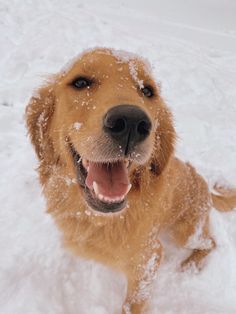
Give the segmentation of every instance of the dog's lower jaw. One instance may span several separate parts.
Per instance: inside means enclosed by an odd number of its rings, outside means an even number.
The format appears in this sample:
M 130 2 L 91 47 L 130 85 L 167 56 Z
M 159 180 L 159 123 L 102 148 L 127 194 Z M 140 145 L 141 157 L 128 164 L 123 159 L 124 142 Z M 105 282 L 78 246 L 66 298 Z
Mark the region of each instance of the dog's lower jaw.
M 109 223 L 109 219 L 113 218 L 124 219 L 124 216 L 126 212 L 127 208 L 126 204 L 121 210 L 120 210 L 112 212 L 113 211 L 107 212 L 100 211 L 93 209 L 89 204 L 85 204 L 88 206 L 86 206 L 85 215 L 95 217 L 93 218 L 98 218 L 105 219 L 102 224 L 101 220 L 98 220 L 98 225 L 100 225 L 104 224 Z M 106 218 L 108 219 L 106 222 Z

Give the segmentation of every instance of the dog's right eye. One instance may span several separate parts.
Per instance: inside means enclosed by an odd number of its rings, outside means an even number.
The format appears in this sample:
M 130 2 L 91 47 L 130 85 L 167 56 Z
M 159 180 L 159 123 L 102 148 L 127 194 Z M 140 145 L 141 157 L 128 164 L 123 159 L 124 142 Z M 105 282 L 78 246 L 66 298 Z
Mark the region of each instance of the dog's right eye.
M 87 78 L 83 77 L 79 77 L 72 81 L 71 85 L 76 88 L 78 89 L 82 89 L 88 87 L 90 87 L 92 85 L 92 81 Z

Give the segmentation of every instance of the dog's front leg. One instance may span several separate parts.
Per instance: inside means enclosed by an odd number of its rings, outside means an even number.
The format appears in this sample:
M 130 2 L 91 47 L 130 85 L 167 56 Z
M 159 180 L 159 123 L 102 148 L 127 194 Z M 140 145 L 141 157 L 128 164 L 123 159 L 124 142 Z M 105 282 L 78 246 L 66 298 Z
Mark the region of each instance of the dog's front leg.
M 126 274 L 128 279 L 128 288 L 126 300 L 123 307 L 123 314 L 137 314 L 146 313 L 147 307 L 147 302 L 151 295 L 151 284 L 156 276 L 158 267 L 160 263 L 161 258 L 162 248 L 160 243 L 156 243 L 155 248 L 147 247 L 135 257 L 134 256 L 128 265 L 126 270 Z

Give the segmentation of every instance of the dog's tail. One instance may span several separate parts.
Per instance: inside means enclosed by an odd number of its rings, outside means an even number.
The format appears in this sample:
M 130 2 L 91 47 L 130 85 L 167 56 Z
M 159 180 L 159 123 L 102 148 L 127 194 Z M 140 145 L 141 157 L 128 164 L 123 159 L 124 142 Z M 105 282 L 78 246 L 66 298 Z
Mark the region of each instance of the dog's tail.
M 218 210 L 222 212 L 225 212 L 233 210 L 235 207 L 236 209 L 236 188 L 226 188 L 215 185 L 214 187 L 214 191 L 215 192 L 211 193 L 213 204 L 214 207 Z

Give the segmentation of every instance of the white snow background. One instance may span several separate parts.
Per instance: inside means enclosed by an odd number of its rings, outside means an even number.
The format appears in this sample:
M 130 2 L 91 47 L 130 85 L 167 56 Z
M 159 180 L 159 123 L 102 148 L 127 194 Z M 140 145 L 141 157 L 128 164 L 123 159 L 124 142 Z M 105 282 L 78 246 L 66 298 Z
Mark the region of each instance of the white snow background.
M 66 62 L 86 48 L 96 46 L 107 46 L 131 51 L 148 58 L 153 66 L 156 79 L 161 82 L 163 95 L 174 114 L 176 127 L 179 137 L 177 152 L 182 159 L 190 161 L 212 186 L 214 182 L 236 185 L 236 2 L 232 0 L 162 0 L 131 1 L 37 0 L 0 0 L 0 205 L 0 314 L 105 314 L 119 313 L 125 293 L 126 283 L 124 277 L 92 261 L 86 261 L 73 257 L 61 247 L 59 233 L 50 216 L 45 213 L 45 204 L 35 170 L 37 161 L 27 136 L 24 118 L 24 109 L 34 88 L 40 85 L 47 74 L 58 72 Z M 169 245 L 154 285 L 150 314 L 236 314 L 236 212 L 220 213 L 213 211 L 211 216 L 213 233 L 218 244 L 216 250 L 211 253 L 202 272 L 198 274 L 191 271 L 184 273 L 178 271 L 182 256 L 175 248 Z

